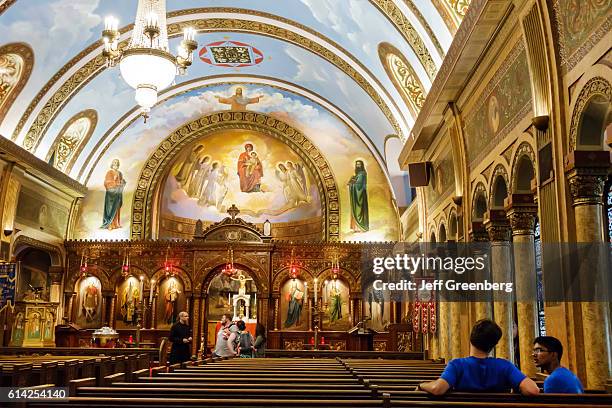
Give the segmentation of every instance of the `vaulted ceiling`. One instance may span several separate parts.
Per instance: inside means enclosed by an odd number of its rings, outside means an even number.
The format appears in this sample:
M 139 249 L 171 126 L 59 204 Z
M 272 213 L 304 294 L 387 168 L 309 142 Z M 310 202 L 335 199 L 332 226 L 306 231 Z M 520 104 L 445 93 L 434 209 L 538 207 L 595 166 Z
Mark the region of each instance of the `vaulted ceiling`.
M 187 75 L 177 77 L 176 84 L 160 95 L 160 104 L 170 109 L 174 100 L 191 91 L 221 84 L 248 83 L 253 89 L 274 88 L 301 101 L 324 109 L 344 123 L 364 142 L 391 178 L 400 171 L 396 163 L 401 143 L 392 137 L 406 138 L 469 3 L 455 0 L 267 0 L 249 1 L 227 0 L 167 0 L 170 50 L 176 50 L 184 26 L 196 27 L 199 46 Z M 101 55 L 102 47 L 100 36 L 107 14 L 118 18 L 123 40 L 129 38 L 136 11 L 137 1 L 113 0 L 0 0 L 0 133 L 46 161 L 55 153 L 60 145 L 73 150 L 61 169 L 85 185 L 98 158 L 112 146 L 118 135 L 139 119 L 132 91 L 121 78 L 118 68 L 107 68 Z M 255 58 L 247 64 L 216 64 L 207 57 L 203 45 L 229 41 L 247 44 Z M 84 139 L 72 147 L 65 134 L 71 124 Z M 14 64 L 20 57 L 21 67 Z M 286 103 L 282 109 L 292 109 Z

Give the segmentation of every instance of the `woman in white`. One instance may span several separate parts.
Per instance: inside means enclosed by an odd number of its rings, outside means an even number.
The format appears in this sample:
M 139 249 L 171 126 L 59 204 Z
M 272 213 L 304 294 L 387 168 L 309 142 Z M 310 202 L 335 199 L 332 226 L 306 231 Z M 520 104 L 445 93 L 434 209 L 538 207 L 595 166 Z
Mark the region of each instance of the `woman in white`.
M 198 198 L 203 190 L 211 166 L 210 163 L 210 156 L 206 156 L 195 165 L 195 174 L 191 181 L 189 185 L 188 194 L 191 198 L 192 197 Z
M 204 206 L 215 206 L 217 202 L 217 198 L 216 194 L 217 192 L 218 180 L 220 173 L 219 162 L 213 162 L 206 181 L 206 186 L 203 191 L 198 201 L 198 204 Z
M 300 173 L 291 161 L 287 161 L 287 173 L 288 179 L 287 183 L 291 189 L 295 207 L 302 202 L 309 202 L 309 198 L 306 194 L 307 192 L 305 175 L 302 170 Z

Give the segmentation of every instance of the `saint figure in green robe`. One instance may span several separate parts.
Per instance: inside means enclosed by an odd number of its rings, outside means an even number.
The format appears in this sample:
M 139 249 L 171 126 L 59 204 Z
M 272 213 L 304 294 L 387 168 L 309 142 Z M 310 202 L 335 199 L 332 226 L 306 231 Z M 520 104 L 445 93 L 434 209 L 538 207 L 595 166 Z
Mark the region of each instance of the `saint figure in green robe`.
M 355 175 L 352 176 L 348 184 L 351 209 L 351 230 L 355 232 L 364 232 L 369 230 L 369 215 L 368 208 L 367 185 L 367 173 L 365 169 L 364 162 L 358 159 L 355 163 Z
M 342 318 L 342 301 L 339 289 L 338 288 L 338 284 L 337 280 L 332 280 L 330 284 L 330 321 L 333 322 Z

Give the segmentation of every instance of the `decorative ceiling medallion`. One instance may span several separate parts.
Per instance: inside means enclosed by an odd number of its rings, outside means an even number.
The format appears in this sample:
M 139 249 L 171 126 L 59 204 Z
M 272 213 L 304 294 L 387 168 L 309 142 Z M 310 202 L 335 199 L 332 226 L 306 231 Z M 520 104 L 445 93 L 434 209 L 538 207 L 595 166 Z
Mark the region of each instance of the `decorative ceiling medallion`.
M 209 44 L 203 47 L 199 53 L 200 59 L 204 62 L 211 65 L 223 67 L 241 67 L 257 65 L 262 62 L 264 57 L 262 52 L 256 48 L 248 44 L 235 41 L 217 41 Z

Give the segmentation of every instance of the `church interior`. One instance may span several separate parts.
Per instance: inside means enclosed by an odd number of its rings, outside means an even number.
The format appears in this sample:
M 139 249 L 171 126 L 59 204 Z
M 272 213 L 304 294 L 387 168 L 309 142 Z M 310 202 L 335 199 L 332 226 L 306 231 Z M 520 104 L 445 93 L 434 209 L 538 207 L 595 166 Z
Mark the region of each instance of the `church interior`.
M 215 407 L 610 407 L 612 397 L 612 0 L 216 0 L 0 0 L 0 406 Z M 448 295 L 448 275 L 466 279 L 462 290 L 478 285 L 457 268 L 461 253 L 481 254 L 486 282 L 507 283 L 510 294 Z M 504 387 L 465 386 L 469 364 L 490 364 L 484 382 L 516 372 Z M 407 256 L 455 261 L 452 272 L 440 265 L 400 268 Z M 561 380 L 580 386 L 559 392 Z

